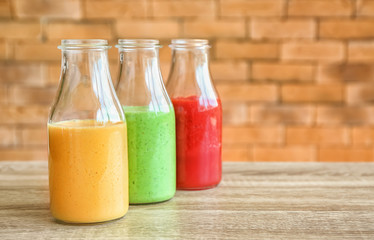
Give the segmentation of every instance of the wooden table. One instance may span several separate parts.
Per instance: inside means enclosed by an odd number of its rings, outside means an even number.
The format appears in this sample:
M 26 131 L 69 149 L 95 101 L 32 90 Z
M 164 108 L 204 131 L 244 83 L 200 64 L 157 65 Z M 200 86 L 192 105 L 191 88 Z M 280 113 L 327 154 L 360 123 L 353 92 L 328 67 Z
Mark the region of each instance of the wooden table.
M 0 162 L 0 239 L 96 239 L 122 239 L 134 237 L 139 239 L 168 238 L 189 239 L 193 238 L 250 239 L 374 239 L 374 163 L 224 163 L 223 181 L 218 188 L 202 191 L 178 191 L 173 200 L 159 204 L 132 206 L 126 216 L 119 220 L 102 224 L 86 225 L 67 225 L 56 223 L 50 215 L 48 207 L 48 182 L 46 162 Z

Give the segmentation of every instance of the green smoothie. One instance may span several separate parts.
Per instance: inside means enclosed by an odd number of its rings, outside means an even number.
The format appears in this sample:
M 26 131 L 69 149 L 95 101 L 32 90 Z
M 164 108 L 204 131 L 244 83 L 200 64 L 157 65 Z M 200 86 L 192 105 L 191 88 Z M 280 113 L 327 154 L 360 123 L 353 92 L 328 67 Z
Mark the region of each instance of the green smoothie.
M 175 124 L 175 116 L 172 106 L 169 112 L 158 112 L 150 111 L 148 106 L 132 107 L 124 107 L 127 125 L 128 137 L 129 182 L 129 200 L 131 204 L 150 203 L 164 201 L 173 197 L 176 190 L 176 147 Z

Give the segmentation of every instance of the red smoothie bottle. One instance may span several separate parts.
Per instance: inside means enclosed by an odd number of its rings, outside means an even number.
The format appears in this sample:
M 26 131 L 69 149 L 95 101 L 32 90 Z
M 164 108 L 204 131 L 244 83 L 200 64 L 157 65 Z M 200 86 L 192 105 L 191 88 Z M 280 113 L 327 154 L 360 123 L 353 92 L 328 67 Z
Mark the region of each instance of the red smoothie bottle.
M 217 186 L 221 180 L 222 170 L 221 150 L 222 146 L 222 111 L 221 102 L 213 84 L 209 70 L 208 59 L 208 52 L 209 46 L 207 40 L 197 39 L 174 39 L 170 46 L 173 50 L 172 59 L 172 65 L 167 84 L 167 89 L 175 110 L 176 120 L 177 174 L 177 189 L 192 190 L 199 190 L 211 188 Z

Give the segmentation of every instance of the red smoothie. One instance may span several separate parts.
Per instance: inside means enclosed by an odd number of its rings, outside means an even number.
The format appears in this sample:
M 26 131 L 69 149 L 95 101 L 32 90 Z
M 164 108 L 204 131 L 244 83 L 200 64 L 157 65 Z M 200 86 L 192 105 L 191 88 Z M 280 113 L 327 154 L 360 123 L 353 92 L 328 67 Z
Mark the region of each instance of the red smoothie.
M 221 159 L 222 133 L 222 111 L 220 99 L 205 99 L 201 97 L 193 96 L 188 97 L 178 97 L 172 99 L 176 117 L 176 135 L 177 157 L 177 189 L 193 190 L 210 188 L 218 185 L 221 179 L 221 170 L 222 166 Z

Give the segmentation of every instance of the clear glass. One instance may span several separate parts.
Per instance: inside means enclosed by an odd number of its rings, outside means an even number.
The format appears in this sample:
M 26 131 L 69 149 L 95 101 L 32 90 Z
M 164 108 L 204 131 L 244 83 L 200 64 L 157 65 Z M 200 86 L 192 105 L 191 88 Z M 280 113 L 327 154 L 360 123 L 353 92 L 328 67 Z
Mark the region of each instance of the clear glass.
M 172 55 L 172 65 L 169 77 L 167 83 L 167 90 L 174 106 L 176 118 L 177 150 L 177 189 L 196 190 L 211 188 L 219 184 L 221 177 L 222 166 L 221 159 L 222 133 L 222 114 L 221 101 L 213 84 L 209 69 L 208 56 L 209 45 L 207 40 L 201 39 L 175 39 L 171 41 Z
M 73 223 L 87 223 L 108 221 L 124 216 L 128 209 L 128 177 L 127 154 L 127 138 L 125 117 L 111 81 L 108 63 L 107 51 L 109 47 L 106 40 L 63 40 L 58 48 L 62 50 L 62 58 L 60 82 L 55 100 L 51 108 L 48 123 L 49 182 L 50 192 L 50 206 L 52 214 L 57 220 Z
M 145 39 L 120 39 L 116 47 L 119 49 L 120 63 L 119 78 L 116 91 L 124 110 L 128 126 L 129 152 L 129 192 L 131 204 L 139 204 L 159 202 L 167 200 L 174 196 L 176 189 L 175 115 L 173 107 L 164 85 L 160 71 L 159 64 L 158 53 L 159 45 L 157 40 Z

